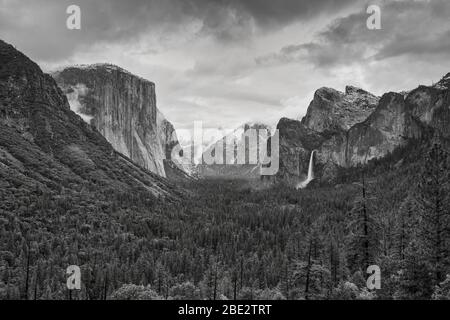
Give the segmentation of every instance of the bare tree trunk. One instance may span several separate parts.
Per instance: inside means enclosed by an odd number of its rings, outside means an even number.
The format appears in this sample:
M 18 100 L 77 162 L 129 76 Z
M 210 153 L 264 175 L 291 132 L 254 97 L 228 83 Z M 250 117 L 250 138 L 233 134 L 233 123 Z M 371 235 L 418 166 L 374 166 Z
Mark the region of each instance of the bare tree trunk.
M 240 290 L 242 290 L 243 286 L 243 257 L 241 257 L 240 272 Z
M 28 300 L 29 282 L 30 264 L 30 250 L 28 244 L 27 247 L 27 257 L 26 270 L 25 287 L 23 295 L 24 300 Z
M 365 184 L 364 171 L 362 174 L 362 184 L 363 202 L 363 206 L 364 226 L 364 261 L 365 267 L 366 269 L 369 265 L 369 241 L 368 236 L 369 238 L 368 225 L 368 214 L 366 204 L 366 191 Z
M 213 299 L 214 301 L 217 300 L 217 266 L 215 266 L 214 284 Z
M 288 264 L 286 264 L 285 272 L 286 284 L 286 292 L 287 298 L 288 300 L 290 296 L 289 291 L 290 291 L 289 284 L 289 277 L 288 268 Z
M 34 300 L 37 300 L 37 291 L 39 276 L 38 270 L 36 270 L 35 282 L 34 289 Z
M 308 257 L 308 261 L 306 273 L 306 281 L 304 295 L 305 295 L 305 299 L 308 300 L 309 298 L 308 294 L 309 294 L 310 275 L 311 263 L 312 245 L 312 240 L 310 240 L 309 244 Z
M 235 269 L 233 278 L 234 286 L 234 292 L 233 297 L 235 301 L 237 298 L 237 273 Z
M 104 291 L 103 300 L 107 300 L 108 283 L 108 274 L 107 272 L 105 277 L 104 284 Z

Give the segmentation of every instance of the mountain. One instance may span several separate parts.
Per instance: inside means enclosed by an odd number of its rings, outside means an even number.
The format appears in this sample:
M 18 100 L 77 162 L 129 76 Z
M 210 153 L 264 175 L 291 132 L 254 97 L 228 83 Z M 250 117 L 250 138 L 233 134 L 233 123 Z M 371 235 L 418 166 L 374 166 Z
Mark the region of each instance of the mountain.
M 335 178 L 337 167 L 352 167 L 366 163 L 371 160 L 384 157 L 412 139 L 419 139 L 428 128 L 440 131 L 444 137 L 450 137 L 450 73 L 439 82 L 431 86 L 420 86 L 416 89 L 406 93 L 398 93 L 390 92 L 385 94 L 380 98 L 365 91 L 354 87 L 347 87 L 345 93 L 327 88 L 320 89 L 315 93 L 314 98 L 308 108 L 306 116 L 300 121 L 281 119 L 277 127 L 280 134 L 280 169 L 277 178 L 291 183 L 298 183 L 305 180 L 312 151 L 316 150 L 314 157 L 316 170 L 320 171 L 322 180 L 331 181 Z
M 319 152 L 322 162 L 326 162 L 330 161 L 340 166 L 349 167 L 362 163 L 375 158 L 379 158 L 383 157 L 405 143 L 409 138 L 419 138 L 421 134 L 422 128 L 421 123 L 413 116 L 408 108 L 403 95 L 396 93 L 386 93 L 381 99 L 376 109 L 365 121 L 356 124 L 347 131 L 345 136 L 341 136 L 338 143 L 334 140 L 329 141 L 332 143 L 326 143 L 319 148 Z
M 282 118 L 277 125 L 277 129 L 279 132 L 279 171 L 276 177 L 293 184 L 296 184 L 302 180 L 306 179 L 306 175 L 308 170 L 308 162 L 310 158 L 310 152 L 318 148 L 326 141 L 326 137 L 323 133 L 315 131 L 305 126 L 302 122 L 285 118 Z
M 162 114 L 157 108 L 156 101 L 155 84 L 149 81 L 134 75 L 119 67 L 108 64 L 96 64 L 92 65 L 75 66 L 66 68 L 53 74 L 54 78 L 67 96 L 72 110 L 78 114 L 88 123 L 92 124 L 111 144 L 115 150 L 128 157 L 137 164 L 148 170 L 166 178 L 168 169 L 177 176 L 186 175 L 182 166 L 178 163 L 171 160 L 171 152 L 179 143 L 174 127 Z
M 98 190 L 110 190 L 110 197 L 115 192 L 141 192 L 163 197 L 173 197 L 175 190 L 173 185 L 160 177 L 136 165 L 128 158 L 116 152 L 110 144 L 99 132 L 71 110 L 67 99 L 52 77 L 43 73 L 39 66 L 9 44 L 0 40 L 0 188 L 2 199 L 2 205 L 21 203 L 18 197 L 27 197 L 31 194 L 39 193 L 58 194 L 62 192 L 86 192 L 91 190 L 93 195 Z
M 332 131 L 345 131 L 349 129 L 354 125 L 363 121 L 374 111 L 380 99 L 372 94 L 359 88 L 347 85 L 345 93 L 329 88 L 322 88 L 316 91 L 313 100 L 308 108 L 306 116 L 302 119 L 302 123 L 307 127 L 318 132 L 323 132 L 327 130 Z
M 208 147 L 203 153 L 203 162 L 197 168 L 199 176 L 205 178 L 247 179 L 258 179 L 260 176 L 260 169 L 261 161 L 260 157 L 261 145 L 267 146 L 267 140 L 271 135 L 271 130 L 268 125 L 260 123 L 246 123 L 225 136 Z M 213 164 L 207 159 L 212 159 L 216 157 L 216 150 L 222 149 L 222 156 L 218 155 L 220 159 Z
M 410 92 L 406 97 L 405 101 L 409 110 L 414 118 L 438 130 L 446 137 L 450 136 L 450 86 L 450 72 L 437 83 L 431 86 L 420 86 L 416 89 Z

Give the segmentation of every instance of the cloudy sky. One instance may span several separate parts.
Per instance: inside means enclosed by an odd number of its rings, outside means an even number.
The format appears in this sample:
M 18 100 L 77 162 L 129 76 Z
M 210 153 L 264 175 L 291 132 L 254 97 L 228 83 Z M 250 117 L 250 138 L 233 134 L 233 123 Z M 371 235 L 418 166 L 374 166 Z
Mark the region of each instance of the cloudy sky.
M 156 83 L 159 108 L 177 128 L 191 128 L 195 120 L 202 120 L 206 126 L 233 128 L 245 122 L 260 121 L 274 126 L 281 117 L 300 118 L 304 115 L 316 89 L 325 86 L 343 90 L 347 84 L 358 86 L 379 95 L 387 91 L 399 91 L 411 89 L 421 84 L 431 84 L 450 71 L 450 0 L 415 1 L 411 0 L 364 1 L 358 0 L 171 0 L 0 0 L 0 38 L 12 44 L 36 61 L 47 71 L 72 64 L 108 62 L 116 64 Z M 66 8 L 74 3 L 81 8 L 82 30 L 68 30 L 66 26 Z M 381 6 L 381 30 L 370 30 L 366 28 L 367 8 L 371 3 Z

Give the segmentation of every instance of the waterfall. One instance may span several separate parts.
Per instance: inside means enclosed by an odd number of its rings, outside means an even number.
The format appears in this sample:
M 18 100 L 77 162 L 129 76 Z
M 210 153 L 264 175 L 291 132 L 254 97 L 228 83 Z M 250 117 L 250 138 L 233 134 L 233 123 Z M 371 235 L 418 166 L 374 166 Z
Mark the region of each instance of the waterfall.
M 308 171 L 308 174 L 307 179 L 297 185 L 297 189 L 302 189 L 306 187 L 313 179 L 314 181 L 314 155 L 316 151 L 314 149 L 311 153 Z

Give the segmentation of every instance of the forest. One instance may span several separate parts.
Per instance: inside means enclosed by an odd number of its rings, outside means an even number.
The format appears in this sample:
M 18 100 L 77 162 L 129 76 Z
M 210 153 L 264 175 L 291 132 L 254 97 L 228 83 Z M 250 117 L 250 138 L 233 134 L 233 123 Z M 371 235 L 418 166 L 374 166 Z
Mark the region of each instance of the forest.
M 314 182 L 304 190 L 296 190 L 280 183 L 264 189 L 255 189 L 245 181 L 231 180 L 205 180 L 186 182 L 179 186 L 186 191 L 178 198 L 170 201 L 152 196 L 140 190 L 122 192 L 116 188 L 103 189 L 87 184 L 78 190 L 61 188 L 56 192 L 25 189 L 20 182 L 8 181 L 14 187 L 0 188 L 0 299 L 77 299 L 81 300 L 132 299 L 282 300 L 325 299 L 450 299 L 450 188 L 448 142 L 436 136 L 426 142 L 413 140 L 386 157 L 353 169 L 340 169 L 337 184 L 329 185 Z M 81 267 L 81 291 L 68 291 L 66 285 L 66 269 L 70 264 Z M 368 265 L 378 265 L 381 270 L 381 290 L 368 290 L 366 286 Z

